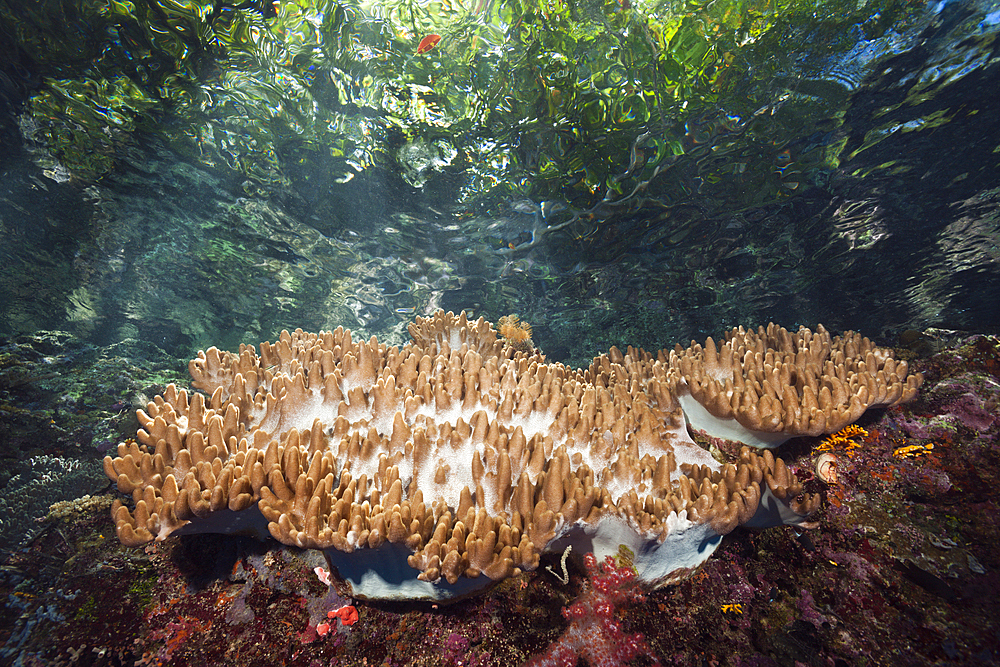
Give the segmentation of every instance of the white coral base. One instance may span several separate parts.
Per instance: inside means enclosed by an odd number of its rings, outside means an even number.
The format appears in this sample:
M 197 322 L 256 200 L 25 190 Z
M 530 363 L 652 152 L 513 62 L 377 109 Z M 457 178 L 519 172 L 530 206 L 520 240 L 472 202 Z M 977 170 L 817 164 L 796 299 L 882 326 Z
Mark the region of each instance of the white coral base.
M 768 432 L 751 429 L 741 424 L 734 418 L 720 418 L 713 415 L 687 391 L 677 397 L 683 411 L 688 424 L 696 431 L 703 431 L 711 436 L 740 442 L 756 448 L 762 448 L 773 449 L 794 436 L 781 432 Z
M 656 537 L 640 535 L 624 518 L 607 516 L 593 526 L 580 521 L 565 528 L 561 535 L 547 545 L 544 552 L 560 554 L 571 545 L 574 559 L 593 552 L 598 560 L 619 555 L 621 545 L 631 550 L 638 578 L 654 587 L 679 581 L 708 559 L 721 542 L 721 535 L 714 532 L 708 524 L 694 524 L 686 519 L 686 512 L 671 514 L 668 520 L 672 525 L 664 542 L 657 542 Z M 377 549 L 358 549 L 350 554 L 331 549 L 324 550 L 330 562 L 341 579 L 349 584 L 351 597 L 382 600 L 447 602 L 469 596 L 496 583 L 484 575 L 473 578 L 462 577 L 453 585 L 442 579 L 435 583 L 417 579 L 418 572 L 407 563 L 407 558 L 412 552 L 403 545 L 387 543 Z
M 721 543 L 722 536 L 714 531 L 709 524 L 695 524 L 687 520 L 685 510 L 679 514 L 671 513 L 667 519 L 670 529 L 668 535 L 662 542 L 658 542 L 655 535 L 642 535 L 622 517 L 605 517 L 594 526 L 580 522 L 572 527 L 566 534 L 552 542 L 546 552 L 561 553 L 571 545 L 573 557 L 580 558 L 587 553 L 593 553 L 599 563 L 609 556 L 618 557 L 623 546 L 632 553 L 632 563 L 636 571 L 637 579 L 648 584 L 653 588 L 677 582 L 687 577 L 691 572 L 707 561 Z
M 690 523 L 683 510 L 679 515 L 672 512 L 667 519 L 669 533 L 661 543 L 654 534 L 643 535 L 622 516 L 605 516 L 595 526 L 579 521 L 566 527 L 544 548 L 544 553 L 561 554 L 571 546 L 570 556 L 578 562 L 586 553 L 593 553 L 599 562 L 608 556 L 619 556 L 622 545 L 630 551 L 638 579 L 653 588 L 678 582 L 707 561 L 721 543 L 722 537 L 707 524 Z M 462 577 L 453 585 L 445 581 L 429 582 L 417 579 L 418 571 L 408 564 L 407 559 L 413 552 L 403 545 L 387 543 L 376 549 L 360 548 L 349 554 L 331 548 L 323 550 L 329 563 L 349 586 L 351 597 L 373 600 L 451 602 L 473 595 L 497 583 L 484 575 L 474 578 Z M 264 540 L 268 535 L 266 521 L 255 507 L 241 512 L 225 510 L 214 513 L 206 519 L 188 524 L 172 534 L 221 533 L 244 535 Z M 765 487 L 757 512 L 743 527 L 764 528 L 783 524 L 805 525 L 804 518 L 796 514 Z
M 455 584 L 449 584 L 443 578 L 434 583 L 417 579 L 419 572 L 408 564 L 407 559 L 414 552 L 404 545 L 387 542 L 375 549 L 360 548 L 351 553 L 342 552 L 334 548 L 323 550 L 331 566 L 339 577 L 350 586 L 349 596 L 366 600 L 444 602 L 456 600 L 472 595 L 496 583 L 484 575 L 474 578 L 460 577 Z

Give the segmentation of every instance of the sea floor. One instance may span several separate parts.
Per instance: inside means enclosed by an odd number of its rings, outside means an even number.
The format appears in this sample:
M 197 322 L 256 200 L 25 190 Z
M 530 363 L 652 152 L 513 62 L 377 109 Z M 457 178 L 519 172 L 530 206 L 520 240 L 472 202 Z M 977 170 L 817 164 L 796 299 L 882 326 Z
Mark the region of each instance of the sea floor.
M 0 479 L 5 512 L 0 593 L 7 601 L 0 613 L 0 665 L 355 666 L 514 666 L 533 659 L 532 664 L 798 666 L 997 664 L 1000 631 L 1000 339 L 932 331 L 907 339 L 909 347 L 896 351 L 926 376 L 919 398 L 906 405 L 868 413 L 857 423 L 861 430 L 840 437 L 794 439 L 778 450 L 811 491 L 825 496 L 816 529 L 738 530 L 726 537 L 716 554 L 687 581 L 652 592 L 624 585 L 621 593 L 599 597 L 600 579 L 628 562 L 585 568 L 571 557 L 565 584 L 558 556 L 545 558 L 540 569 L 503 582 L 485 594 L 447 606 L 366 603 L 345 598 L 325 582 L 323 555 L 270 542 L 215 535 L 185 537 L 126 549 L 116 540 L 108 509 L 116 493 L 89 466 L 133 427 L 132 404 L 158 392 L 166 381 L 184 380 L 183 366 L 141 346 L 102 350 L 57 333 L 20 338 L 0 348 L 0 412 L 7 472 Z M 813 470 L 822 452 L 834 456 L 836 478 L 824 483 Z

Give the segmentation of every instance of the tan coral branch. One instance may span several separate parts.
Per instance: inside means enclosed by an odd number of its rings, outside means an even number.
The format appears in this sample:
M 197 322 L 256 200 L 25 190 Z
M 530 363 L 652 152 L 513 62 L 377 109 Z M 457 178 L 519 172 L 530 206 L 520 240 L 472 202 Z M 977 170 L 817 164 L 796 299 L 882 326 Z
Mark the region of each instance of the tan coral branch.
M 317 334 L 282 332 L 277 342 L 228 353 L 211 348 L 190 363 L 195 393 L 171 386 L 139 412 L 138 442 L 119 445 L 117 456 L 105 458 L 105 472 L 133 502 L 134 510 L 117 503 L 112 510 L 120 540 L 130 546 L 184 532 L 251 532 L 304 548 L 323 549 L 360 596 L 389 597 L 453 596 L 538 566 L 540 556 L 579 543 L 581 552 L 630 544 L 645 555 L 636 564 L 650 581 L 663 582 L 698 565 L 718 543 L 718 537 L 746 523 L 798 522 L 817 507 L 818 498 L 801 496 L 801 487 L 779 458 L 747 452 L 723 467 L 689 438 L 676 392 L 681 377 L 720 414 L 739 414 L 742 406 L 771 416 L 777 408 L 765 406 L 802 389 L 797 419 L 813 419 L 811 401 L 824 406 L 867 391 L 866 399 L 903 400 L 905 367 L 855 337 L 828 353 L 823 333 L 795 338 L 776 329 L 770 334 L 784 358 L 744 332 L 741 344 L 655 357 L 641 350 L 613 348 L 583 371 L 545 362 L 543 355 L 506 349 L 489 322 L 441 312 L 410 325 L 411 343 L 392 349 L 374 339 L 355 341 L 345 329 Z M 722 387 L 736 383 L 746 389 L 735 402 L 711 383 L 730 369 Z M 861 365 L 879 368 L 875 381 L 851 380 L 848 371 Z M 734 357 L 762 359 L 745 376 L 732 372 Z M 837 382 L 820 379 L 820 363 L 833 364 Z M 399 581 L 399 567 L 412 573 L 412 584 Z M 803 367 L 784 360 L 794 351 Z
M 720 347 L 709 337 L 703 346 L 694 342 L 687 350 L 679 346 L 660 359 L 668 364 L 667 380 L 670 391 L 681 400 L 690 423 L 712 435 L 718 435 L 770 448 L 791 436 L 832 433 L 855 421 L 870 407 L 893 405 L 913 399 L 923 378 L 920 374 L 910 374 L 906 362 L 894 360 L 890 350 L 874 346 L 870 340 L 850 331 L 834 338 L 820 324 L 815 332 L 803 327 L 795 334 L 773 324 L 756 330 L 732 329 Z

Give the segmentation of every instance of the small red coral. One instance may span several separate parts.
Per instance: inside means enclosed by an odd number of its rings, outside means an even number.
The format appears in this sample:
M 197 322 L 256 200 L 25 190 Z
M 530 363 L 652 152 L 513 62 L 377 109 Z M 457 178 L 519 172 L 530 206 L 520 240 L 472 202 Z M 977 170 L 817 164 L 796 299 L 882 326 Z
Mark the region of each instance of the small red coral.
M 560 637 L 543 652 L 524 663 L 524 667 L 575 667 L 579 658 L 583 657 L 591 667 L 618 667 L 625 661 L 641 655 L 651 658 L 653 665 L 660 665 L 641 633 L 625 634 L 615 616 L 615 608 L 623 602 L 640 602 L 646 600 L 635 577 L 635 570 L 630 566 L 617 564 L 613 557 L 607 556 L 599 572 L 594 554 L 588 554 L 583 558 L 590 582 L 589 589 L 571 605 L 562 610 L 562 616 L 569 621 L 569 625 Z
M 359 620 L 359 615 L 357 609 L 351 605 L 346 605 L 338 609 L 327 612 L 327 618 L 331 619 L 340 618 L 342 626 L 348 626 L 352 625 Z M 329 633 L 332 628 L 331 623 L 321 623 L 316 626 L 316 633 L 322 637 Z
M 351 605 L 347 605 L 336 610 L 331 611 L 327 613 L 328 618 L 340 618 L 341 622 L 344 626 L 349 626 L 358 621 L 359 617 L 357 609 Z

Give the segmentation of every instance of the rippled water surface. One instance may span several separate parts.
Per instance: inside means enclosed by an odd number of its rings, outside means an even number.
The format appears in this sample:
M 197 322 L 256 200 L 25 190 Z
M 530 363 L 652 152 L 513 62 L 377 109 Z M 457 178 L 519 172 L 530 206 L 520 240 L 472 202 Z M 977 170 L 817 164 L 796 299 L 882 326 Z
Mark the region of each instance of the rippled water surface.
M 213 344 L 225 348 L 272 338 L 283 328 L 346 328 L 401 343 L 408 321 L 441 307 L 496 318 L 512 311 L 533 324 L 537 342 L 550 358 L 579 364 L 616 343 L 658 348 L 741 324 L 826 325 L 889 340 L 911 328 L 991 330 L 998 326 L 999 85 L 1000 12 L 988 2 L 499 2 L 335 3 L 327 0 L 263 3 L 134 2 L 2 2 L 2 127 L 0 336 L 62 328 L 102 344 L 138 337 L 181 357 Z

